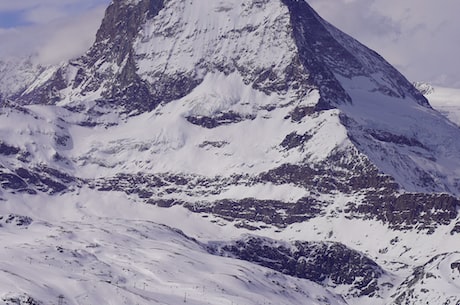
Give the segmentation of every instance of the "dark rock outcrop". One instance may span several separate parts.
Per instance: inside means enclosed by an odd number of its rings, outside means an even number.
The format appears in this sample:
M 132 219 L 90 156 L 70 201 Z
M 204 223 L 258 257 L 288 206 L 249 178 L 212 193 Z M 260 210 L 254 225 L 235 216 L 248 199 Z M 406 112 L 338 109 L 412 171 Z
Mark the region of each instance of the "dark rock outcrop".
M 19 227 L 28 227 L 31 223 L 32 225 L 33 220 L 31 217 L 14 214 L 10 214 L 8 215 L 0 215 L 0 225 L 1 227 L 1 223 L 7 224 L 11 224 L 15 225 Z
M 378 192 L 368 194 L 365 202 L 358 205 L 350 203 L 346 212 L 355 217 L 362 217 L 366 219 L 376 219 L 389 224 L 391 228 L 398 230 L 411 230 L 415 229 L 422 230 L 427 230 L 428 233 L 433 233 L 436 228 L 441 225 L 447 225 L 457 218 L 460 205 L 460 201 L 456 198 L 446 194 L 436 194 L 410 193 L 398 195 L 379 195 Z M 454 234 L 456 230 L 454 228 L 451 233 Z
M 241 121 L 254 119 L 254 116 L 248 116 L 233 112 L 226 112 L 224 113 L 219 113 L 211 117 L 207 116 L 190 116 L 186 117 L 187 121 L 193 124 L 209 129 L 215 128 L 219 126 L 224 125 L 232 124 L 241 122 Z
M 81 185 L 81 180 L 68 174 L 47 166 L 41 165 L 43 166 L 31 167 L 33 168 L 18 167 L 13 173 L 0 166 L 0 186 L 4 189 L 16 192 L 34 194 L 38 192 L 48 193 L 52 195 L 62 193 Z
M 3 301 L 5 305 L 43 305 L 43 303 L 24 293 L 25 294 L 19 294 L 12 296 L 7 296 L 2 298 L 2 302 Z
M 296 241 L 292 243 L 281 243 L 269 239 L 252 236 L 227 244 L 209 245 L 209 251 L 216 254 L 234 257 L 247 261 L 293 276 L 307 279 L 323 285 L 350 285 L 349 294 L 356 296 L 377 296 L 379 289 L 379 280 L 384 272 L 376 263 L 362 254 L 339 243 L 325 242 L 314 242 Z

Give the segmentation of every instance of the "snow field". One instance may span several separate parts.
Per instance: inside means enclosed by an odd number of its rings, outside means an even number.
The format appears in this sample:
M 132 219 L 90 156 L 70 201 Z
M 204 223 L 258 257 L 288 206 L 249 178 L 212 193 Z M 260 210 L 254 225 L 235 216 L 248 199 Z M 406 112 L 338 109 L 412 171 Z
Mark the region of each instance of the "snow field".
M 208 254 L 200 243 L 188 238 L 177 230 L 148 220 L 135 219 L 136 214 L 141 215 L 143 210 L 149 213 L 142 218 L 161 218 L 180 226 L 197 226 L 197 222 L 186 219 L 200 217 L 188 215 L 181 207 L 173 211 L 145 206 L 133 211 L 126 202 L 111 201 L 109 209 L 105 210 L 107 203 L 98 207 L 96 201 L 74 206 L 79 197 L 72 195 L 63 195 L 45 203 L 37 198 L 25 198 L 23 203 L 12 198 L 0 207 L 1 212 L 27 212 L 37 218 L 28 228 L 9 225 L 0 228 L 0 235 L 3 242 L 0 257 L 0 285 L 3 293 L 0 297 L 20 295 L 24 292 L 45 304 L 56 304 L 60 295 L 64 296 L 66 304 L 97 304 L 101 302 L 108 304 L 219 304 L 299 304 L 304 303 L 337 305 L 346 303 L 320 286 L 311 282 L 286 276 L 262 267 L 230 258 L 218 257 Z M 94 209 L 107 216 L 99 216 L 87 210 Z M 208 234 L 215 234 L 216 230 L 208 230 Z M 126 214 L 118 214 L 122 209 Z M 59 205 L 61 212 L 55 210 Z

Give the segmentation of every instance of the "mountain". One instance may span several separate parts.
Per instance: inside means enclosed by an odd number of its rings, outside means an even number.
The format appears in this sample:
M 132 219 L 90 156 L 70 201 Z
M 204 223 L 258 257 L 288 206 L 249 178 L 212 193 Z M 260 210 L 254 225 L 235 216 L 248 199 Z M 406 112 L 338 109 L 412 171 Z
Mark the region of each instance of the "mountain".
M 430 85 L 430 84 L 420 82 L 416 84 L 417 89 L 425 95 L 429 100 L 431 105 L 440 112 L 444 115 L 451 121 L 459 126 L 460 126 L 460 90 L 453 88 L 448 88 Z
M 304 1 L 220 1 L 202 1 L 200 5 L 194 4 L 145 0 L 141 1 L 115 1 L 109 8 L 96 37 L 96 42 L 86 55 L 59 69 L 48 79 L 44 79 L 44 84 L 24 97 L 31 102 L 50 102 L 49 95 L 61 89 L 56 100 L 70 102 L 90 98 L 103 104 L 108 103 L 120 106 L 126 111 L 139 111 L 152 110 L 159 104 L 184 97 L 200 84 L 209 73 L 239 74 L 245 83 L 265 93 L 285 93 L 291 89 L 297 98 L 304 97 L 310 89 L 316 88 L 321 91 L 322 106 L 329 108 L 328 104 L 349 102 L 350 98 L 333 74 L 338 73 L 345 77 L 372 75 L 371 80 L 379 90 L 391 96 L 412 96 L 421 104 L 427 104 L 423 96 L 394 69 L 377 55 L 355 41 L 351 40 L 324 21 Z M 302 35 L 305 31 L 311 35 Z
M 16 58 L 12 57 L 8 58 L 0 59 L 0 101 L 9 97 L 19 94 L 23 91 L 36 79 L 38 75 L 45 71 L 47 68 L 37 63 L 33 55 L 25 58 Z
M 42 304 L 63 301 L 73 304 L 105 302 L 132 304 L 175 304 L 179 301 L 195 304 L 370 304 L 450 304 L 460 301 L 457 240 L 460 229 L 459 203 L 460 183 L 460 128 L 438 112 L 416 88 L 380 56 L 323 20 L 305 1 L 287 0 L 180 1 L 140 0 L 114 0 L 107 9 L 93 46 L 83 55 L 71 62 L 35 72 L 35 78 L 19 88 L 2 85 L 5 97 L 0 114 L 0 199 L 0 231 L 5 241 L 0 280 L 6 291 L 0 298 L 6 304 Z

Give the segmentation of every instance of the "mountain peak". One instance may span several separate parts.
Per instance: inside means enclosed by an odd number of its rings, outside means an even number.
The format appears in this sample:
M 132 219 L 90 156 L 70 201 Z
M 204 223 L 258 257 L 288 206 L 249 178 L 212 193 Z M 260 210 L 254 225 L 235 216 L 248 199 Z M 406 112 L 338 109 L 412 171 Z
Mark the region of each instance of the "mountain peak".
M 402 75 L 377 54 L 327 23 L 304 1 L 282 0 L 276 1 L 254 0 L 222 1 L 206 1 L 114 0 L 108 8 L 96 37 L 96 42 L 84 56 L 55 72 L 53 76 L 41 80 L 42 85 L 36 86 L 21 98 L 27 102 L 50 103 L 49 97 L 58 94 L 57 100 L 72 104 L 90 100 L 115 107 L 122 107 L 122 111 L 138 113 L 151 110 L 161 103 L 165 103 L 185 96 L 200 84 L 207 73 L 221 72 L 226 74 L 235 72 L 242 76 L 245 83 L 262 92 L 288 94 L 296 99 L 305 98 L 311 90 L 318 89 L 321 93 L 316 109 L 327 109 L 343 103 L 353 103 L 337 77 L 365 77 L 374 85 L 373 89 L 395 97 L 408 97 L 420 104 L 429 107 L 428 102 Z

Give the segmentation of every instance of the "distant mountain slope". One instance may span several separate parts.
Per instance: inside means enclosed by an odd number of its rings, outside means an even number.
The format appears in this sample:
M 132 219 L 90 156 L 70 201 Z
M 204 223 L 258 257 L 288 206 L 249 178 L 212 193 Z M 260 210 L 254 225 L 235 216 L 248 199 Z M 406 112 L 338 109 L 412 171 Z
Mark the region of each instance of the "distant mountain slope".
M 35 62 L 33 56 L 23 58 L 0 58 L 0 100 L 15 96 L 22 93 L 42 72 L 47 68 Z
M 425 95 L 428 100 L 432 106 L 443 114 L 447 116 L 451 121 L 460 126 L 460 89 L 448 88 L 434 86 L 431 91 L 427 92 Z

